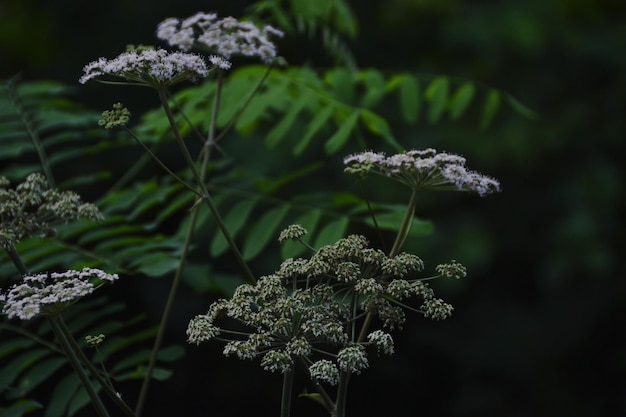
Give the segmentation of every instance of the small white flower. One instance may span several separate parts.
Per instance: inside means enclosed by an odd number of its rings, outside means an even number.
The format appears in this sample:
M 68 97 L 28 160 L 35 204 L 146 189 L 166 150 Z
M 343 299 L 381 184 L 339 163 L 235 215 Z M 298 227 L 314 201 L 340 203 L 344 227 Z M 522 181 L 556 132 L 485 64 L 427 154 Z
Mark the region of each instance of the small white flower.
M 361 370 L 369 366 L 364 347 L 358 344 L 357 346 L 351 346 L 341 349 L 338 354 L 337 359 L 340 369 L 344 371 L 359 374 Z
M 222 57 L 216 55 L 212 55 L 209 57 L 209 61 L 215 66 L 223 70 L 228 70 L 231 68 L 232 64 L 231 62 L 227 60 Z
M 338 384 L 339 378 L 339 371 L 336 365 L 330 361 L 323 359 L 325 360 L 320 360 L 312 364 L 309 368 L 309 372 L 312 379 L 314 379 L 327 382 L 334 386 Z
M 261 361 L 261 366 L 266 370 L 273 372 L 279 372 L 284 373 L 288 371 L 292 368 L 293 364 L 293 360 L 289 354 L 281 350 L 271 350 L 264 355 Z
M 377 330 L 367 335 L 367 337 L 370 342 L 375 344 L 380 352 L 382 350 L 386 354 L 390 355 L 394 353 L 394 343 L 392 338 L 390 334 L 385 332 L 381 330 Z

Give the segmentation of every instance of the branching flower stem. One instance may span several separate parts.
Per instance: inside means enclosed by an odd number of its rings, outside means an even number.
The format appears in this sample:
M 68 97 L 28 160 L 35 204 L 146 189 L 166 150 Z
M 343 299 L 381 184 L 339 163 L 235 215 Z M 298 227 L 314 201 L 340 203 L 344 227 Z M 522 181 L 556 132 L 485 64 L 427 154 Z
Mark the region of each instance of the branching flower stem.
M 199 188 L 201 190 L 202 198 L 207 204 L 212 214 L 216 220 L 234 255 L 238 264 L 242 269 L 247 279 L 250 283 L 254 283 L 255 279 L 226 226 L 209 193 L 200 174 L 197 169 L 195 164 L 183 140 L 179 130 L 176 124 L 164 89 L 158 89 L 159 98 L 173 130 L 176 139 L 180 147 L 184 157 L 191 170 Z
M 169 291 L 168 298 L 165 304 L 157 334 L 154 342 L 145 377 L 142 383 L 139 396 L 135 408 L 135 413 L 137 417 L 141 416 L 145 404 L 153 370 L 156 363 L 156 359 L 164 338 L 166 326 L 169 319 L 177 291 L 181 281 L 184 267 L 188 254 L 197 221 L 199 210 L 197 206 L 192 207 L 190 222 L 186 234 L 182 252 L 176 272 Z M 192 190 L 197 194 L 209 196 L 203 184 L 206 178 L 208 164 L 210 157 L 210 150 L 215 138 L 215 128 L 220 100 L 222 81 L 221 70 L 218 69 L 217 87 L 214 99 L 214 105 L 208 135 L 204 145 L 200 171 L 197 178 L 198 182 L 198 190 Z M 171 109 L 167 106 L 167 98 L 161 91 L 159 95 L 162 101 L 171 124 L 176 133 L 177 141 L 180 136 L 171 116 Z M 144 147 L 168 172 L 176 177 L 149 149 Z M 195 163 L 189 161 L 194 168 Z M 183 142 L 182 148 L 186 149 Z M 190 188 L 186 183 L 183 184 Z
M 392 248 L 389 254 L 390 258 L 396 256 L 401 250 L 412 227 L 417 200 L 417 189 L 413 189 L 411 197 L 397 235 Z M 330 417 L 345 417 L 345 408 L 347 397 L 347 390 L 349 381 L 351 374 L 343 370 L 340 374 L 335 407 Z M 375 313 L 368 312 L 365 318 L 358 336 L 356 343 L 364 343 Z
M 196 195 L 201 196 L 199 192 L 169 169 L 165 163 L 158 158 L 149 147 L 134 134 L 130 129 L 126 127 L 125 129 L 129 134 L 147 153 L 152 159 L 156 162 L 170 175 L 183 186 L 191 191 Z

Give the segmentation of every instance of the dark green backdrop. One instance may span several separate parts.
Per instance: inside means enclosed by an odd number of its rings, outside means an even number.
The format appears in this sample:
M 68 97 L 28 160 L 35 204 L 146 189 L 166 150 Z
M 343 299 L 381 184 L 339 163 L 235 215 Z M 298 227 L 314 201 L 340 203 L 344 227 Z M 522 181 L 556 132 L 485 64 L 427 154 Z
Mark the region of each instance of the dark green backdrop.
M 527 0 L 523 1 L 403 0 L 361 0 L 350 2 L 359 17 L 359 37 L 350 43 L 359 66 L 453 76 L 490 85 L 511 93 L 540 115 L 532 121 L 513 114 L 503 116 L 488 130 L 479 130 L 471 119 L 464 122 L 391 126 L 405 148 L 433 146 L 467 155 L 471 166 L 502 180 L 503 193 L 485 199 L 460 197 L 425 203 L 422 215 L 435 221 L 435 234 L 415 244 L 420 255 L 431 265 L 452 255 L 466 264 L 470 273 L 468 280 L 439 285 L 442 292 L 455 307 L 455 315 L 444 324 L 413 320 L 396 339 L 398 353 L 392 358 L 382 357 L 351 385 L 350 416 L 626 416 L 626 305 L 624 220 L 626 113 L 626 3 L 622 0 Z M 0 78 L 8 78 L 21 70 L 25 79 L 53 78 L 76 84 L 84 64 L 101 56 L 113 57 L 129 43 L 154 43 L 154 25 L 167 16 L 186 16 L 203 8 L 239 17 L 250 2 L 145 1 L 111 1 L 107 2 L 4 0 L 0 2 Z M 149 415 L 274 415 L 278 412 L 280 377 L 262 372 L 257 365 L 229 359 L 202 361 L 218 354 L 219 346 L 193 347 L 171 380 L 155 384 Z M 290 63 L 327 67 L 333 63 L 313 41 L 284 39 L 280 50 Z M 109 89 L 85 87 L 84 103 L 96 108 L 107 108 L 115 94 Z M 295 403 L 294 416 L 323 415 L 323 411 L 301 399 Z M 190 313 L 183 308 L 174 319 L 183 326 Z M 152 286 L 156 299 L 161 299 L 166 287 Z M 170 340 L 182 340 L 184 334 L 171 334 Z

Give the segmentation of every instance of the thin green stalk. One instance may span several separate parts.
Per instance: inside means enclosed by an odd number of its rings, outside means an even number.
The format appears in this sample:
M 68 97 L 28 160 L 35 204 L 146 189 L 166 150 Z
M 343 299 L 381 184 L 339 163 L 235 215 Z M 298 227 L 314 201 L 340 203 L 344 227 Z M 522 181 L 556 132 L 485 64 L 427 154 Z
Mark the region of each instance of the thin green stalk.
M 413 189 L 411 197 L 404 216 L 399 230 L 390 253 L 389 252 L 389 257 L 393 257 L 397 255 L 402 248 L 411 229 L 413 222 L 417 201 L 417 189 Z
M 9 80 L 6 84 L 8 94 L 11 101 L 18 113 L 22 122 L 30 137 L 37 153 L 45 176 L 51 188 L 56 188 L 55 181 L 52 172 L 49 160 L 47 156 L 40 137 L 36 128 L 32 122 L 28 113 L 20 101 L 16 86 L 19 75 Z
M 389 257 L 393 257 L 397 255 L 402 248 L 411 229 L 412 224 L 417 203 L 417 189 L 413 189 L 412 194 L 405 213 L 393 246 L 389 254 Z M 357 342 L 360 343 L 364 341 L 374 316 L 373 312 L 369 312 L 366 317 L 362 326 Z
M 135 409 L 135 414 L 138 417 L 142 414 L 147 396 L 153 371 L 158 353 L 161 348 L 167 325 L 182 276 L 185 262 L 187 258 L 199 212 L 198 207 L 193 207 L 189 225 L 186 234 L 183 249 L 161 318 L 160 324 L 155 339 L 146 372 L 146 376 L 143 381 Z M 218 75 L 218 83 L 208 136 L 205 145 L 198 181 L 198 190 L 194 190 L 197 194 L 202 193 L 202 186 L 206 178 L 208 163 L 210 158 L 209 145 L 213 140 L 217 115 L 217 110 L 221 89 L 222 79 Z M 152 155 L 157 159 L 156 155 Z
M 191 218 L 187 231 L 181 256 L 168 296 L 163 312 L 146 371 L 146 375 L 142 383 L 139 396 L 135 408 L 135 413 L 137 417 L 141 416 L 143 411 L 154 367 L 156 363 L 157 356 L 162 344 L 165 333 L 166 326 L 169 319 L 174 302 L 176 293 L 182 277 L 184 265 L 188 254 L 199 210 L 196 206 L 192 211 Z
M 144 148 L 148 155 L 152 157 L 152 159 L 156 162 L 169 174 L 177 181 L 190 190 L 196 194 L 200 196 L 201 195 L 198 191 L 188 184 L 182 179 L 179 177 L 164 164 L 152 151 L 149 147 L 142 142 L 130 129 L 126 128 L 126 130 L 137 143 Z
M 271 72 L 272 67 L 268 67 L 266 72 L 255 88 L 249 96 L 246 101 L 241 108 L 239 108 L 237 112 L 224 129 L 220 133 L 217 137 L 214 138 L 213 142 L 217 143 L 218 142 L 225 137 L 225 136 L 235 124 L 240 117 L 243 112 L 247 107 L 250 103 L 252 99 L 260 89 Z
M 9 248 L 5 248 L 10 258 L 14 265 L 22 275 L 27 275 L 28 271 L 26 267 L 21 258 L 17 252 L 14 246 L 10 246 Z
M 360 187 L 370 214 L 376 231 L 384 251 L 387 252 L 387 247 L 384 238 L 380 229 L 375 215 L 372 208 L 368 197 L 367 196 L 365 188 L 363 182 L 361 178 L 359 178 L 358 181 Z
M 167 95 L 164 89 L 157 89 L 161 103 L 174 134 L 176 140 L 187 163 L 193 174 L 194 179 L 200 183 L 197 185 L 204 189 L 203 184 L 199 182 L 200 176 L 195 163 L 188 150 L 181 135 L 175 120 L 170 106 L 168 100 Z
M 293 380 L 294 372 L 292 368 L 284 373 L 283 382 L 282 392 L 281 407 L 281 417 L 290 417 L 291 401 L 293 386 Z
M 131 408 L 120 398 L 108 379 L 102 376 L 100 372 L 95 367 L 91 361 L 87 358 L 69 330 L 63 320 L 59 320 L 59 325 L 61 330 L 65 335 L 67 340 L 80 361 L 89 371 L 92 377 L 96 379 L 105 392 L 114 403 L 129 417 L 136 417 Z
M 97 413 L 101 417 L 111 417 L 92 385 L 76 354 L 64 332 L 60 323 L 63 320 L 58 316 L 54 316 L 52 317 L 48 317 L 48 321 L 54 333 L 66 354 L 69 361 L 80 380 L 90 399 Z
M 210 195 L 207 190 L 205 185 L 187 148 L 176 124 L 164 90 L 157 90 L 163 107 L 183 155 L 193 174 L 198 186 L 202 191 L 202 197 L 207 204 L 212 214 L 216 220 L 220 229 L 228 243 L 235 257 L 238 264 L 242 269 L 248 281 L 254 283 L 255 279 L 232 237 L 225 224 Z

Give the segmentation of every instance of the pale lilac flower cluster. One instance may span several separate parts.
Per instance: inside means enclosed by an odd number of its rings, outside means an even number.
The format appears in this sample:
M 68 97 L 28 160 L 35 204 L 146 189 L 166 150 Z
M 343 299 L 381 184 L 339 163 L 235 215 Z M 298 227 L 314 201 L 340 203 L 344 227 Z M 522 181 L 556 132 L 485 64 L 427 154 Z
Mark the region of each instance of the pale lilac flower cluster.
M 390 257 L 380 250 L 369 248 L 367 240 L 361 235 L 351 235 L 332 244 L 321 247 L 311 258 L 287 259 L 274 274 L 262 277 L 254 285 L 246 284 L 239 286 L 231 298 L 218 300 L 210 306 L 208 312 L 191 320 L 187 330 L 188 342 L 197 344 L 213 339 L 226 342 L 223 353 L 243 359 L 261 358 L 261 367 L 272 372 L 285 372 L 291 369 L 297 358 L 304 358 L 309 365 L 310 378 L 332 384 L 337 384 L 340 371 L 358 373 L 369 366 L 365 347 L 374 345 L 379 352 L 392 354 L 394 350 L 393 340 L 388 332 L 381 329 L 371 331 L 363 342 L 355 340 L 353 327 L 359 318 L 370 312 L 389 330 L 399 327 L 405 320 L 404 309 L 421 312 L 424 316 L 439 320 L 448 317 L 452 308 L 436 297 L 424 279 L 415 277 L 425 267 L 419 257 L 405 253 Z M 281 241 L 304 236 L 307 230 L 299 225 L 291 225 L 281 233 Z M 234 319 L 248 328 L 247 335 L 242 337 L 241 330 L 230 330 L 219 323 L 225 318 Z M 404 300 L 422 297 L 422 305 L 416 308 L 408 306 Z M 335 361 L 324 358 L 311 358 L 326 354 Z M 456 265 L 453 271 L 460 271 Z
M 42 237 L 51 237 L 55 235 L 54 224 L 85 218 L 93 220 L 102 220 L 103 218 L 96 206 L 90 203 L 83 203 L 79 195 L 71 191 L 59 191 L 55 189 L 50 189 L 45 177 L 39 173 L 32 173 L 14 189 L 10 189 L 10 180 L 0 176 L 0 247 L 7 249 L 13 247 L 23 239 L 38 235 Z
M 85 267 L 81 271 L 71 270 L 60 273 L 43 273 L 24 276 L 21 282 L 14 285 L 5 293 L 0 293 L 0 303 L 3 304 L 2 313 L 6 314 L 9 319 L 16 317 L 22 320 L 28 320 L 39 315 L 56 314 L 71 303 L 82 297 L 92 293 L 95 289 L 105 283 L 111 283 L 119 278 L 117 274 L 109 274 L 101 270 Z
M 407 185 L 413 189 L 441 189 L 470 191 L 475 192 L 482 196 L 500 191 L 500 185 L 498 181 L 492 178 L 467 169 L 465 158 L 460 156 L 443 152 L 438 152 L 434 149 L 430 148 L 425 150 L 412 150 L 387 157 L 382 153 L 375 153 L 371 151 L 367 151 L 351 155 L 345 158 L 346 172 L 362 176 L 369 172 L 373 172 L 393 179 Z
M 194 82 L 206 77 L 210 71 L 203 58 L 196 54 L 180 52 L 170 52 L 163 49 L 143 49 L 141 50 L 133 50 L 123 53 L 112 59 L 101 58 L 88 64 L 84 68 L 84 73 L 79 81 L 83 84 L 90 80 L 99 78 L 110 79 L 133 84 L 150 86 L 156 88 L 166 87 L 187 80 Z
M 260 29 L 253 23 L 248 21 L 240 21 L 232 17 L 218 18 L 217 14 L 211 13 L 199 12 L 185 19 L 171 17 L 163 21 L 158 25 L 156 34 L 158 38 L 165 41 L 171 46 L 187 51 L 196 46 L 202 46 L 226 59 L 221 62 L 217 63 L 218 57 L 211 58 L 213 63 L 223 69 L 230 69 L 230 63 L 226 60 L 237 55 L 249 57 L 257 57 L 267 64 L 271 64 L 277 54 L 276 46 L 269 38 L 273 36 L 282 37 L 284 32 L 267 25 Z

